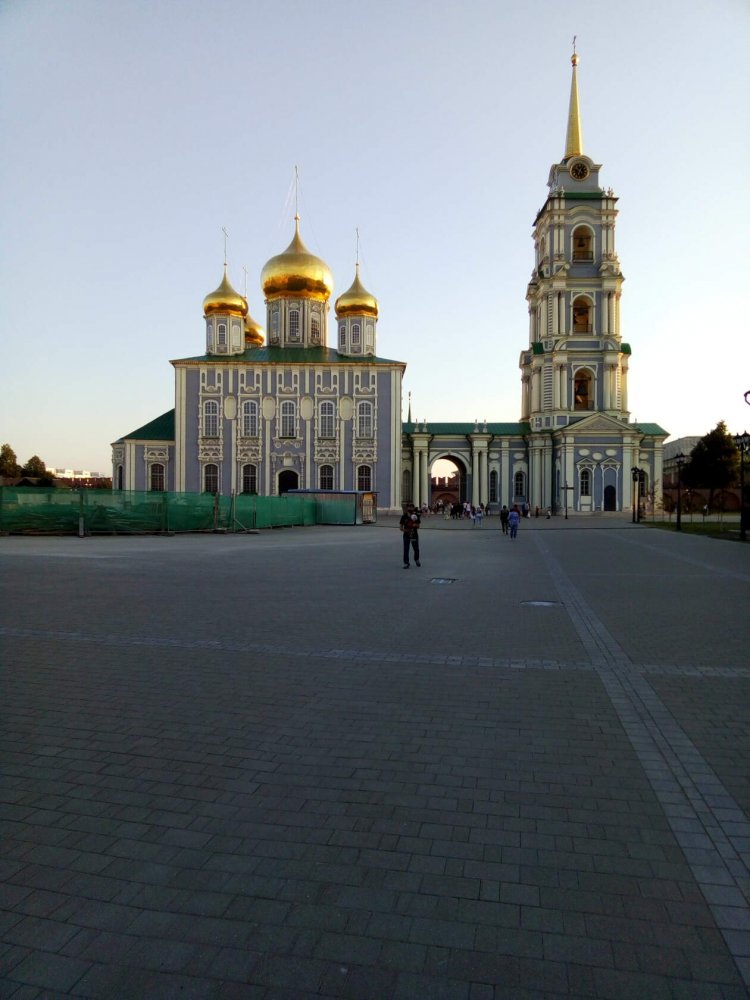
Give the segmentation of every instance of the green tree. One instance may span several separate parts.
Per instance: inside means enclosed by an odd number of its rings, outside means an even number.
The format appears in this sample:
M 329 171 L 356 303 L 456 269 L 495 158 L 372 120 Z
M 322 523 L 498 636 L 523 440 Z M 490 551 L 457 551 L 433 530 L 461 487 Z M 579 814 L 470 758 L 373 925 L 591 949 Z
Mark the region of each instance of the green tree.
M 45 487 L 53 486 L 55 481 L 53 475 L 49 473 L 43 460 L 34 454 L 23 467 L 22 473 L 28 477 L 38 479 L 38 485 Z
M 9 444 L 5 443 L 0 448 L 0 476 L 14 478 L 20 475 L 21 469 L 18 463 L 16 454 Z
M 734 485 L 737 480 L 739 453 L 724 421 L 720 421 L 715 428 L 699 440 L 691 452 L 689 461 L 684 466 L 682 472 L 682 483 L 689 488 L 701 487 L 709 489 L 709 507 L 713 507 L 714 492 L 726 489 Z
M 32 477 L 40 477 L 46 474 L 47 471 L 45 463 L 36 455 L 34 455 L 26 462 L 23 468 L 23 474 Z

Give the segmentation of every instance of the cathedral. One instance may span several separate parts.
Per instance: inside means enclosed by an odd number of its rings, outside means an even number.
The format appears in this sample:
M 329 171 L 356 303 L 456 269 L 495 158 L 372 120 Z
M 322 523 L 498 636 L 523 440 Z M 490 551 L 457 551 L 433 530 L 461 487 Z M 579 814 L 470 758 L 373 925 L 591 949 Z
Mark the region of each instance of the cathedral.
M 266 336 L 249 314 L 247 299 L 232 288 L 225 264 L 222 282 L 204 300 L 205 354 L 175 361 L 175 408 L 112 444 L 114 489 L 277 495 L 296 489 L 374 492 L 381 512 L 400 512 L 403 502 L 430 503 L 431 468 L 437 459 L 449 459 L 458 467 L 462 498 L 473 503 L 516 504 L 575 513 L 628 510 L 637 498 L 659 502 L 662 476 L 662 445 L 668 433 L 656 424 L 630 423 L 626 389 L 631 348 L 622 338 L 619 309 L 623 278 L 615 247 L 616 195 L 598 186 L 600 166 L 583 151 L 577 80 L 578 57 L 574 52 L 565 153 L 549 172 L 547 199 L 534 220 L 534 266 L 526 294 L 529 313 L 529 345 L 520 352 L 521 406 L 518 423 L 429 423 L 402 422 L 402 383 L 406 364 L 377 356 L 378 301 L 361 283 L 358 263 L 351 287 L 334 301 L 336 348 L 328 347 L 328 317 L 334 281 L 327 265 L 303 245 L 298 215 L 290 246 L 265 264 L 260 276 L 266 307 Z

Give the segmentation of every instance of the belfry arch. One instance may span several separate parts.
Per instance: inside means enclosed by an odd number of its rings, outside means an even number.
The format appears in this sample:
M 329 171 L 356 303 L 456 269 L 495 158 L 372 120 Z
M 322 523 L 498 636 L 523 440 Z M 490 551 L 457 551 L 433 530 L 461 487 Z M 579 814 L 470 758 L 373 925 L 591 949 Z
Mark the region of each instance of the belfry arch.
M 431 494 L 428 503 L 432 509 L 441 500 L 444 506 L 457 502 L 462 502 L 467 499 L 468 487 L 468 468 L 462 457 L 449 453 L 439 453 L 431 457 L 430 466 L 430 474 Z

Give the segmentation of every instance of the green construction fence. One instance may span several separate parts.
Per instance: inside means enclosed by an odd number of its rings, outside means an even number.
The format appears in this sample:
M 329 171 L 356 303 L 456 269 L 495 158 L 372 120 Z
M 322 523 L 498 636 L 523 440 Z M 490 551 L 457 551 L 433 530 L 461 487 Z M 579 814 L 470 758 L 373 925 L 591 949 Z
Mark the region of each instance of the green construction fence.
M 263 528 L 325 524 L 358 524 L 356 499 L 351 495 L 332 495 L 328 498 L 303 494 L 266 497 L 249 494 L 230 496 L 188 493 L 21 487 L 0 487 L 0 532 L 8 534 L 72 534 L 76 535 L 205 532 L 209 531 L 238 532 Z

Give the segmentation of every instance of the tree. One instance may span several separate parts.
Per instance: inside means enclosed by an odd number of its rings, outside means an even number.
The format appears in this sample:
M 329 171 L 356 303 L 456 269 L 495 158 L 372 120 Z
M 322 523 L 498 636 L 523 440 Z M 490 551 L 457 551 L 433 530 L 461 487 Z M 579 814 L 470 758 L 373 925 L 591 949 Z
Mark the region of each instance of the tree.
M 35 485 L 42 487 L 49 487 L 55 485 L 55 480 L 53 475 L 48 471 L 44 462 L 37 455 L 33 455 L 24 466 L 22 472 L 23 475 L 39 481 Z
M 699 440 L 691 452 L 689 461 L 684 466 L 682 472 L 682 483 L 689 488 L 703 487 L 709 489 L 709 507 L 713 507 L 714 492 L 723 490 L 733 485 L 737 480 L 739 453 L 724 421 L 720 421 L 715 428 Z
M 18 464 L 16 454 L 9 444 L 5 443 L 0 448 L 0 476 L 11 478 L 15 478 L 19 476 L 21 471 L 20 465 Z
M 23 474 L 32 477 L 40 477 L 45 475 L 47 471 L 45 463 L 36 455 L 34 455 L 26 462 L 23 468 Z

